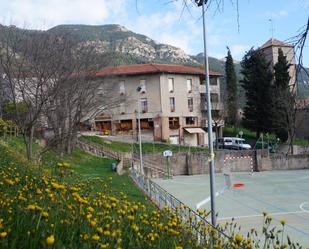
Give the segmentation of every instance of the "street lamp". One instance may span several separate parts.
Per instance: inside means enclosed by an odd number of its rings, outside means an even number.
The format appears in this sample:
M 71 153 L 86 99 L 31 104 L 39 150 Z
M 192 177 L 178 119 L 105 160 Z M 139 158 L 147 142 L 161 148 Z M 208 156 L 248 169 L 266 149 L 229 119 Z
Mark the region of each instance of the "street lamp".
M 144 175 L 143 162 L 142 151 L 141 134 L 140 116 L 140 93 L 142 89 L 141 85 L 140 87 L 139 85 L 136 90 L 137 90 L 138 94 L 138 132 L 139 148 L 140 164 L 140 172 L 143 176 Z
M 211 211 L 211 217 L 212 225 L 216 227 L 216 223 L 215 200 L 215 188 L 214 165 L 214 153 L 213 146 L 212 121 L 211 108 L 209 78 L 209 67 L 207 50 L 206 29 L 205 8 L 205 4 L 206 4 L 208 0 L 195 0 L 195 4 L 196 3 L 198 7 L 202 6 L 203 25 L 203 29 L 204 51 L 204 63 L 205 71 L 206 89 L 207 107 L 208 129 L 208 142 L 210 154 L 209 166 L 210 180 L 210 189 Z

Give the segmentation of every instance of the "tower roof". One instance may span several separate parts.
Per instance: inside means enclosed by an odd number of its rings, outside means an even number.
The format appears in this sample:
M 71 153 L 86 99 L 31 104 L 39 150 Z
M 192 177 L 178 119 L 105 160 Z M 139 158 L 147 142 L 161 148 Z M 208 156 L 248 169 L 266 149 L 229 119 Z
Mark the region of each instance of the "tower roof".
M 260 49 L 264 49 L 272 46 L 281 47 L 292 47 L 294 46 L 288 43 L 283 42 L 273 38 L 272 38 L 270 39 L 260 47 Z

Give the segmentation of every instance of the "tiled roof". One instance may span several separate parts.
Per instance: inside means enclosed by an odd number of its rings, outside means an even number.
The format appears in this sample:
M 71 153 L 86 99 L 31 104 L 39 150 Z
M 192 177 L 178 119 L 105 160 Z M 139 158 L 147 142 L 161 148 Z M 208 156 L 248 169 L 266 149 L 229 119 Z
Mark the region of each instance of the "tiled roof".
M 264 49 L 271 46 L 287 47 L 293 47 L 293 45 L 286 43 L 283 42 L 276 39 L 270 38 L 272 39 L 270 39 L 260 47 L 260 49 Z
M 164 64 L 137 64 L 133 65 L 129 65 L 114 67 L 107 67 L 103 68 L 96 73 L 96 77 L 102 77 L 116 75 L 133 75 L 143 74 L 166 73 L 183 74 L 196 75 L 204 75 L 204 70 L 202 69 L 185 66 L 180 65 Z M 223 75 L 217 72 L 210 71 L 209 74 L 211 76 L 221 76 Z

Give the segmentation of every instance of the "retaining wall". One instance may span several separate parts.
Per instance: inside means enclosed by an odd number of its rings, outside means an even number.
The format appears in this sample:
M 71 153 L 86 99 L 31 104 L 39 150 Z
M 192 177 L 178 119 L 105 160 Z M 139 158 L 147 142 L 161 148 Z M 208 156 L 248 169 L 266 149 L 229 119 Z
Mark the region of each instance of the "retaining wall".
M 257 161 L 258 159 L 258 168 L 260 171 L 275 170 L 294 170 L 305 169 L 309 169 L 309 154 L 290 155 L 278 154 L 270 154 L 268 158 L 268 156 L 259 155 Z
M 255 161 L 255 156 L 254 151 L 217 151 L 214 158 L 215 164 L 215 171 L 219 173 L 225 170 L 228 170 L 234 172 L 251 172 L 252 167 L 256 168 Z M 207 153 L 197 152 L 195 153 L 179 153 L 175 154 L 170 158 L 170 162 L 173 175 L 186 175 L 207 174 L 209 171 L 209 157 Z M 154 162 L 155 166 L 160 168 L 165 171 L 166 165 L 166 158 L 161 154 L 147 154 L 143 155 L 143 159 L 148 162 Z

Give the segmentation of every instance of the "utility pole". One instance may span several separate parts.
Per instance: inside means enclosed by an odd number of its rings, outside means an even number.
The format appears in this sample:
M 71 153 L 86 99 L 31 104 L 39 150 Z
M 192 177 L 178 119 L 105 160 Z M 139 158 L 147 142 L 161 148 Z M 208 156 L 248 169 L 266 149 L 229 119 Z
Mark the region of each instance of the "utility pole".
M 144 175 L 143 163 L 142 150 L 141 136 L 141 132 L 140 115 L 140 92 L 142 89 L 140 85 L 137 89 L 138 95 L 138 131 L 139 145 L 139 149 L 140 165 L 140 174 L 143 175 Z
M 208 129 L 208 141 L 210 156 L 209 164 L 210 182 L 210 189 L 211 211 L 211 217 L 212 225 L 216 227 L 216 220 L 215 197 L 215 185 L 214 166 L 215 168 L 214 161 L 213 136 L 212 129 L 212 124 L 211 105 L 210 94 L 209 71 L 209 67 L 207 49 L 206 29 L 205 6 L 208 0 L 195 0 L 196 3 L 198 7 L 202 6 L 203 25 L 203 29 L 204 51 L 204 63 L 205 71 L 206 89 L 207 107 Z

